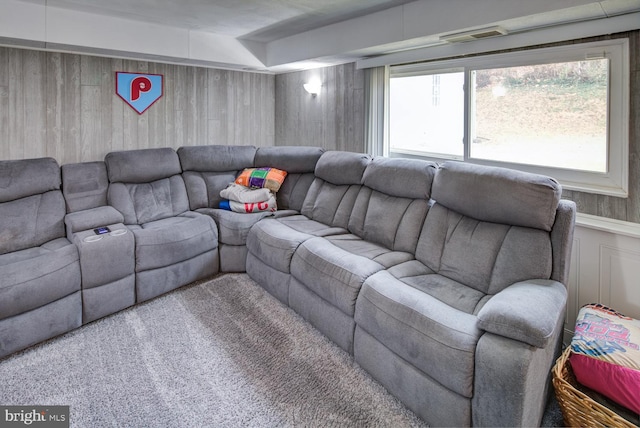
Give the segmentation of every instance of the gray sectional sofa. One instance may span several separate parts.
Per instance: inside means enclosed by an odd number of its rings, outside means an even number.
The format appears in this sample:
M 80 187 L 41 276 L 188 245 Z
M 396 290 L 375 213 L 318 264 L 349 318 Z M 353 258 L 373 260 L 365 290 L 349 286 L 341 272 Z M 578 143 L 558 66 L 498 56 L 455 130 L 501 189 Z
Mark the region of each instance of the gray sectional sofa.
M 551 178 L 509 170 L 454 162 L 440 164 L 410 159 L 393 159 L 307 147 L 203 146 L 112 152 L 103 161 L 59 166 L 52 158 L 0 162 L 0 358 L 183 285 L 222 272 L 245 272 L 276 298 L 293 309 L 353 357 L 355 361 L 431 426 L 538 426 L 546 401 L 550 368 L 559 349 L 564 318 L 568 272 L 576 207 L 561 198 L 561 186 Z M 281 169 L 289 173 L 277 194 L 278 212 L 243 214 L 219 209 L 220 193 L 244 168 L 265 166 Z

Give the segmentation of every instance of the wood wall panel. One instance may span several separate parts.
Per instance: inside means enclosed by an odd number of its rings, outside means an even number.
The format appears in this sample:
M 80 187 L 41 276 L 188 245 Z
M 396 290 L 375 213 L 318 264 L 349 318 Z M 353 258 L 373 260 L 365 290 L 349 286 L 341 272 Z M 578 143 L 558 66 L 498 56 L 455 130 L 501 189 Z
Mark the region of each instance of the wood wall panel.
M 627 33 L 623 33 L 584 40 L 575 42 L 592 41 L 624 37 L 629 38 L 630 66 L 630 80 L 629 84 L 630 96 L 629 147 L 629 192 L 627 198 L 622 198 L 568 190 L 563 191 L 563 197 L 574 201 L 578 207 L 578 212 L 635 223 L 640 223 L 640 53 L 640 30 Z
M 108 151 L 209 144 L 293 145 L 319 146 L 328 150 L 365 151 L 365 95 L 364 72 L 349 64 L 275 76 L 271 75 L 147 62 L 0 47 L 0 160 L 50 156 L 62 163 L 101 160 Z M 619 198 L 565 190 L 563 197 L 576 201 L 579 212 L 632 222 L 640 224 L 640 54 L 640 30 L 610 37 L 629 36 L 631 56 L 631 92 L 629 166 L 629 198 Z M 164 96 L 142 115 L 138 115 L 115 94 L 115 71 L 144 72 L 164 75 Z M 313 77 L 319 77 L 323 84 L 321 93 L 315 98 L 304 91 L 303 84 Z
M 306 71 L 276 75 L 276 145 L 287 145 L 319 146 L 329 150 L 339 150 L 365 152 L 364 130 L 365 126 L 365 115 L 364 72 L 355 68 L 354 63 Z M 303 84 L 314 78 L 319 78 L 323 86 L 320 94 L 314 98 L 303 89 Z
M 9 51 L 5 49 L 0 49 L 0 106 L 9 106 L 9 59 L 8 61 Z M 9 141 L 9 109 L 4 107 L 0 109 L 0 142 Z M 0 144 L 0 159 L 7 159 L 10 157 L 9 148 L 10 150 L 9 144 Z
M 233 144 L 264 146 L 274 146 L 275 123 L 275 76 L 271 75 L 79 55 L 0 47 L 0 159 L 16 159 L 52 156 L 61 164 L 86 161 L 102 160 L 109 151 L 164 147 L 179 147 L 184 145 Z M 164 75 L 164 95 L 141 116 L 115 94 L 115 71 L 151 73 Z

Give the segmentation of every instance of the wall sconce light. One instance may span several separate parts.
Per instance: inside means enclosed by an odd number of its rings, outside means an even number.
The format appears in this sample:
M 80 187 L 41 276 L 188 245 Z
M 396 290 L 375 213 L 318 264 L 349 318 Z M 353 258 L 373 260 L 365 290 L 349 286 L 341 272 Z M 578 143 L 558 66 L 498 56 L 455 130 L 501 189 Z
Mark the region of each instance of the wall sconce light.
M 316 79 L 314 79 L 304 84 L 303 87 L 305 91 L 312 95 L 314 97 L 316 97 L 320 92 L 322 85 L 321 81 Z

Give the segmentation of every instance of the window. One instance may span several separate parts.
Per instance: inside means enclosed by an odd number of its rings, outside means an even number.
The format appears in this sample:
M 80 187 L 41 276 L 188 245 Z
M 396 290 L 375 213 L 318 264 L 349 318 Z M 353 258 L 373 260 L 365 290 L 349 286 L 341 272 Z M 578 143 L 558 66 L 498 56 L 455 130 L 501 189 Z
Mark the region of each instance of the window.
M 464 71 L 449 72 L 393 77 L 390 81 L 389 101 L 390 129 L 390 150 L 398 153 L 413 154 L 429 154 L 435 156 L 463 156 L 464 114 Z
M 627 39 L 532 50 L 446 61 L 389 67 L 385 152 L 392 156 L 422 157 L 437 160 L 453 159 L 476 163 L 503 166 L 549 175 L 559 179 L 564 188 L 618 196 L 627 196 L 628 174 L 628 92 L 629 72 Z

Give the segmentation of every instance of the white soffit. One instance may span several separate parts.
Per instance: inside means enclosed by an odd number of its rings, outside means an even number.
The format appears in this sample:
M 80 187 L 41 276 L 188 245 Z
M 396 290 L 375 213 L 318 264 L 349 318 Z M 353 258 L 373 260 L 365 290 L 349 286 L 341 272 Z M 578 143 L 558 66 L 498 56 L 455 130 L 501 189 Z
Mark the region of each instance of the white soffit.
M 448 58 L 481 53 L 538 45 L 628 31 L 640 29 L 640 12 L 606 18 L 575 22 L 551 27 L 543 26 L 534 28 L 530 30 L 510 31 L 510 35 L 463 43 L 434 43 L 432 46 L 388 53 L 356 61 L 358 68 L 368 68 L 386 65 L 399 64 Z
M 518 19 L 526 19 L 542 14 L 547 14 L 547 19 L 552 18 L 560 11 L 571 9 L 563 18 L 571 21 L 594 17 L 606 17 L 599 3 L 591 0 L 545 0 L 525 1 L 503 0 L 424 0 L 410 3 L 390 9 L 270 42 L 267 47 L 267 67 L 311 58 L 327 56 L 337 52 L 345 53 L 349 52 L 358 53 L 364 50 L 371 51 L 394 43 L 399 49 L 414 48 L 435 35 L 476 29 Z M 387 52 L 379 49 L 373 54 L 379 54 Z M 640 9 L 640 0 L 636 1 Z

